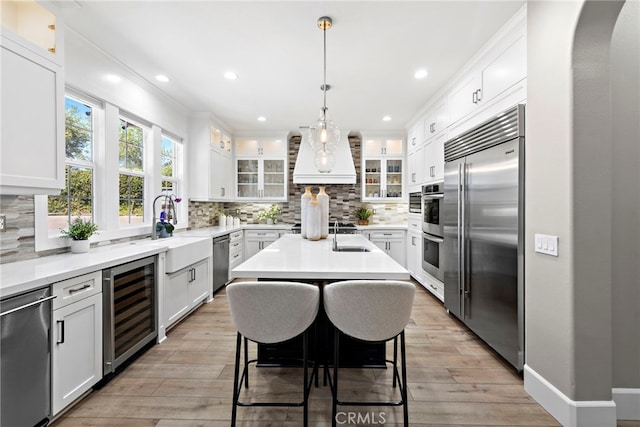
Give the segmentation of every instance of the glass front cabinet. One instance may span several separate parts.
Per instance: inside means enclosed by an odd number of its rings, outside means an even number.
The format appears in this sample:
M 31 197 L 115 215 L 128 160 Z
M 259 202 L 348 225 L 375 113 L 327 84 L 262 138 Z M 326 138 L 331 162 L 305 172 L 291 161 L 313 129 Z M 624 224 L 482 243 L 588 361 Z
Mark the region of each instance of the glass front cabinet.
M 286 137 L 281 138 L 238 138 L 235 143 L 236 163 L 236 199 L 247 200 L 264 200 L 287 201 L 287 148 Z
M 363 136 L 362 175 L 362 200 L 371 202 L 396 201 L 405 199 L 404 166 L 404 142 L 403 137 L 374 137 L 370 138 Z

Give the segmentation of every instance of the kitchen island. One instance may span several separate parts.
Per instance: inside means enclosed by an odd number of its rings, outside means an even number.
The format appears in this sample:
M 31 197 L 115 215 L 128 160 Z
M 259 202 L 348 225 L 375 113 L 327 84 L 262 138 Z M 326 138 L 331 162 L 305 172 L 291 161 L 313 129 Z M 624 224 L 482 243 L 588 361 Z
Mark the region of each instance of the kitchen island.
M 407 270 L 363 236 L 358 234 L 338 235 L 338 249 L 351 248 L 352 251 L 333 251 L 334 235 L 325 240 L 311 241 L 302 238 L 300 234 L 287 234 L 238 266 L 231 271 L 231 277 L 249 279 L 298 281 L 322 286 L 328 283 L 343 280 L 409 280 L 410 276 Z M 385 367 L 385 343 L 365 343 L 345 336 L 340 342 L 341 354 L 340 367 Z M 301 341 L 299 338 L 281 344 L 258 345 L 258 366 L 278 366 L 295 364 L 294 360 L 299 359 L 301 354 Z M 333 330 L 321 303 L 319 312 L 313 327 L 314 339 L 313 359 L 324 365 L 333 363 Z M 354 248 L 363 248 L 368 251 L 355 251 Z
M 300 234 L 286 234 L 270 245 L 232 270 L 231 278 L 251 278 L 276 280 L 280 279 L 310 281 L 328 281 L 370 279 L 379 280 L 408 280 L 410 276 L 408 271 L 362 235 L 356 234 L 341 234 L 337 235 L 338 243 L 338 248 L 353 248 L 358 247 L 365 248 L 370 252 L 344 252 L 332 250 L 334 236 L 330 235 L 328 239 L 316 241 L 310 241 L 302 238 Z

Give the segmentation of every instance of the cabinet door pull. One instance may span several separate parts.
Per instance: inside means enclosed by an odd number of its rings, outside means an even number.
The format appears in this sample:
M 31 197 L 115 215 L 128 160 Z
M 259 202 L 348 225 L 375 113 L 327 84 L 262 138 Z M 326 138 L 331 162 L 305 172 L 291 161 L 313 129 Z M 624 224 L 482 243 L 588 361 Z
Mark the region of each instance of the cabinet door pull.
M 477 91 L 474 91 L 472 94 L 472 102 L 475 104 L 477 104 L 478 100 L 477 99 Z
M 415 172 L 411 174 L 412 178 L 412 182 L 414 182 L 415 184 L 416 180 L 416 174 Z
M 411 237 L 412 246 L 416 246 L 415 239 L 417 238 L 414 236 Z
M 59 332 L 59 338 L 56 342 L 56 344 L 60 344 L 64 343 L 65 339 L 64 335 L 65 331 L 64 324 L 64 320 L 59 320 L 55 323 L 57 323 Z
M 79 292 L 86 289 L 90 288 L 91 286 L 90 284 L 86 284 L 79 288 L 77 288 L 69 289 L 69 294 L 72 295 L 77 292 Z
M 477 92 L 477 97 L 476 95 L 477 102 L 480 102 L 482 99 L 482 89 L 478 89 Z
M 226 192 L 224 187 L 221 187 L 221 196 L 224 197 L 226 196 L 225 192 Z
M 391 236 L 394 234 L 392 233 L 383 233 L 383 235 L 387 236 Z

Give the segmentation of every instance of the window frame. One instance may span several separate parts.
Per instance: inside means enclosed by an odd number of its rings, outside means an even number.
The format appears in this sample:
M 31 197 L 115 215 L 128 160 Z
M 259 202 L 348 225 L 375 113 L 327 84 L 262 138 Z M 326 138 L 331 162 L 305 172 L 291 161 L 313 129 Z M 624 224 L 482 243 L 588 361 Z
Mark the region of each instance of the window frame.
M 183 193 L 186 189 L 184 171 L 186 170 L 183 139 L 158 126 L 112 104 L 67 86 L 65 95 L 92 106 L 94 115 L 93 156 L 93 210 L 94 222 L 99 225 L 98 234 L 91 237 L 90 242 L 110 243 L 114 239 L 145 237 L 151 233 L 151 217 L 153 197 L 161 192 L 161 135 L 165 135 L 180 146 L 177 169 L 177 190 Z M 120 117 L 146 130 L 144 154 L 144 194 L 143 199 L 144 223 L 119 225 L 119 202 L 118 179 L 120 171 L 118 154 L 119 138 L 118 126 Z M 69 241 L 60 237 L 59 231 L 48 229 L 48 195 L 35 195 L 34 200 L 35 244 L 35 252 L 69 247 Z M 187 203 L 182 202 L 175 207 L 179 213 L 176 229 L 183 229 L 188 227 L 188 218 Z M 83 162 L 73 161 L 79 166 Z M 186 198 L 181 193 L 176 196 Z

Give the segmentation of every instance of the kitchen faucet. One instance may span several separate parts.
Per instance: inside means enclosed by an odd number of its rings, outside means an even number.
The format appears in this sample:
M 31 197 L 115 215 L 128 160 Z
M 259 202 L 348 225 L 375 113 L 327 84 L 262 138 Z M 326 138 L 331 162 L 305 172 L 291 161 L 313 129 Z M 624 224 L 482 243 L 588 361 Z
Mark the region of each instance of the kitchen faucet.
M 158 237 L 156 227 L 156 203 L 158 199 L 164 197 L 165 201 L 164 202 L 166 207 L 167 201 L 168 201 L 172 213 L 173 223 L 175 226 L 177 223 L 177 213 L 175 207 L 174 200 L 180 203 L 181 199 L 176 197 L 172 194 L 161 194 L 155 198 L 152 204 L 152 209 L 153 215 L 151 235 L 152 240 L 156 240 Z M 164 207 L 163 210 L 164 213 Z
M 338 222 L 337 219 L 334 223 L 334 235 L 333 246 L 333 250 L 336 251 L 338 250 L 337 237 Z

